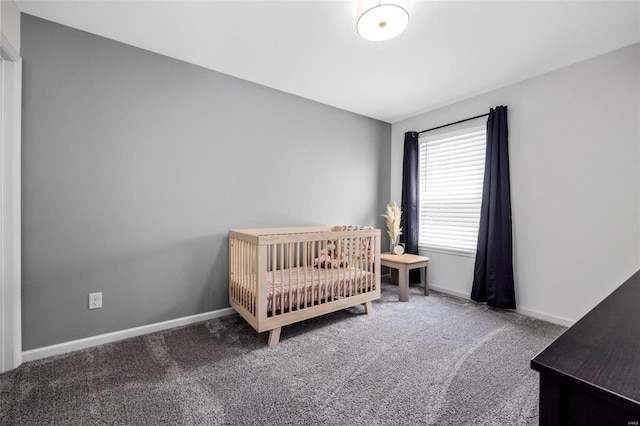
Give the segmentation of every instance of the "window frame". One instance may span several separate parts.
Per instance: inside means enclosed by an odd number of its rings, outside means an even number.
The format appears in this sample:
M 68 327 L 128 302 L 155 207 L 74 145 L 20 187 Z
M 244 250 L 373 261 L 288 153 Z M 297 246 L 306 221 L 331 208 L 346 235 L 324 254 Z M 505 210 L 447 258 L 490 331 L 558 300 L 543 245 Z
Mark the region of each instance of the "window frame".
M 439 131 L 431 132 L 427 135 L 418 138 L 418 143 L 419 147 L 418 188 L 418 232 L 419 236 L 418 247 L 419 251 L 423 251 L 441 253 L 458 256 L 475 258 L 477 247 L 472 250 L 455 247 L 432 246 L 426 244 L 420 240 L 422 224 L 423 178 L 421 171 L 423 167 L 421 163 L 422 157 L 420 154 L 422 146 L 429 142 L 445 139 L 458 137 L 467 134 L 483 131 L 485 132 L 485 147 L 484 152 L 486 155 L 486 122 L 474 121 L 458 125 L 453 129 L 439 129 Z M 485 164 L 483 161 L 482 171 L 480 175 L 480 185 L 483 186 Z M 482 197 L 482 190 L 480 194 L 479 204 L 481 207 Z M 480 210 L 477 214 L 479 218 Z M 479 227 L 479 219 L 478 221 L 478 229 Z

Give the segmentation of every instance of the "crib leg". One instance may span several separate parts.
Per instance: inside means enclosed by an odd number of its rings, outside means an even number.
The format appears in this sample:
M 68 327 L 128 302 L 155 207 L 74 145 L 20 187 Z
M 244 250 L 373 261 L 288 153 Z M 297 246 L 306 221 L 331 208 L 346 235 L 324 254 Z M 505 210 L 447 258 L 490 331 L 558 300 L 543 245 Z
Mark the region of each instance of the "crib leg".
M 368 314 L 372 312 L 372 305 L 371 301 L 363 303 L 365 314 Z
M 268 346 L 272 348 L 278 345 L 280 337 L 281 329 L 281 327 L 277 327 L 279 328 L 272 329 L 269 333 Z

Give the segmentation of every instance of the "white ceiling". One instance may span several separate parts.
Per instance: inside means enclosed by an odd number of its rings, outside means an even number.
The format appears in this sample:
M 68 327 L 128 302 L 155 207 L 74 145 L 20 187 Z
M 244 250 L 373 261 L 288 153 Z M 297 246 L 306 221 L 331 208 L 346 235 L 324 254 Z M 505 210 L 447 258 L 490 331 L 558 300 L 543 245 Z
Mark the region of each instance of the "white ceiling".
M 409 28 L 397 38 L 386 42 L 370 42 L 359 37 L 355 29 L 357 1 L 126 1 L 36 1 L 16 1 L 23 12 L 320 102 L 391 123 L 640 41 L 640 2 L 594 1 L 411 1 Z

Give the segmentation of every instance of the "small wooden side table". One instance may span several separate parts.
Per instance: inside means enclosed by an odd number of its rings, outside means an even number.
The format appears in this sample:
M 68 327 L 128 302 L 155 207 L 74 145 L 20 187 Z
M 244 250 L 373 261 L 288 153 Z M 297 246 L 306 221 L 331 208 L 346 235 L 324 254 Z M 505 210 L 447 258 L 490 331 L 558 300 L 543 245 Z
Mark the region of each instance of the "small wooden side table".
M 424 270 L 424 294 L 429 295 L 429 289 L 427 271 L 429 259 L 428 257 L 411 254 L 396 255 L 388 252 L 384 253 L 381 253 L 380 257 L 382 266 L 393 268 L 398 270 L 399 300 L 406 303 L 409 299 L 408 295 L 409 279 L 409 271 L 414 269 L 423 268 Z

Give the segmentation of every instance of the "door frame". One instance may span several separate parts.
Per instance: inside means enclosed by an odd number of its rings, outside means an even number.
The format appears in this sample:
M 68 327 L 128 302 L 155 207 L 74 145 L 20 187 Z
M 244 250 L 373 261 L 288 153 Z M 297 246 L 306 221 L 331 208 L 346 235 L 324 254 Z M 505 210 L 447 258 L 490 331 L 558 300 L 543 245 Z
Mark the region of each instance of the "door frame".
M 21 108 L 22 86 L 22 59 L 19 53 L 4 36 L 0 33 L 0 174 L 1 178 L 0 195 L 0 259 L 1 263 L 0 284 L 0 372 L 4 372 L 18 367 L 22 362 L 21 309 Z

